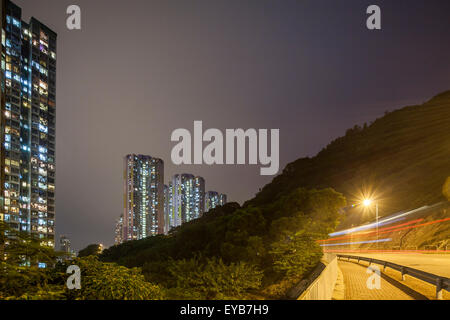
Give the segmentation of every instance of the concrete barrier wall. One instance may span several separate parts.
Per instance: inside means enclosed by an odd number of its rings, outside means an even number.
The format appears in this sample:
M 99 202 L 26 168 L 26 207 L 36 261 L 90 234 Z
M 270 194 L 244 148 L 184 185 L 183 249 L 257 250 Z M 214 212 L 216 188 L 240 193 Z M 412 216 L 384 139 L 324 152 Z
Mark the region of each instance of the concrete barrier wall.
M 334 254 L 327 253 L 324 255 L 323 262 L 327 265 L 320 275 L 302 294 L 297 300 L 331 300 L 337 279 L 338 275 L 338 271 L 337 258 Z

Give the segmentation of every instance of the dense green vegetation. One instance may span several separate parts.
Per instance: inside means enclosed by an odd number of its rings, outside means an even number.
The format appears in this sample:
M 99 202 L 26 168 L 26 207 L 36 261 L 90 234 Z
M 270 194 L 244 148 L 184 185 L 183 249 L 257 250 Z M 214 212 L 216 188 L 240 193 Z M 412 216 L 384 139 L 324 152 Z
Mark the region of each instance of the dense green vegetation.
M 102 251 L 102 247 L 98 244 L 90 244 L 85 248 L 79 251 L 78 253 L 78 257 L 79 257 L 98 256 Z
M 111 263 L 103 263 L 99 261 L 97 257 L 91 255 L 85 258 L 78 258 L 57 266 L 57 269 L 64 273 L 68 265 L 75 265 L 79 266 L 82 273 L 81 280 L 81 290 L 69 290 L 64 287 L 64 298 L 72 300 L 159 300 L 165 297 L 164 292 L 161 288 L 146 281 L 140 270 L 136 267 L 131 269 Z M 63 280 L 67 278 L 66 274 L 63 278 Z
M 50 299 L 59 295 L 52 286 L 52 276 L 47 270 L 38 268 L 38 262 L 42 263 L 51 264 L 56 261 L 57 255 L 52 248 L 42 247 L 39 242 L 28 235 L 11 229 L 2 221 L 0 223 L 0 299 L 14 298 L 25 299 Z
M 138 268 L 130 269 L 111 263 L 102 263 L 94 256 L 72 260 L 61 260 L 65 253 L 57 253 L 51 248 L 41 246 L 38 240 L 32 238 L 26 233 L 17 232 L 9 228 L 4 222 L 0 221 L 0 271 L 0 299 L 12 300 L 65 300 L 132 299 L 162 299 L 165 293 L 157 286 L 146 281 Z M 82 271 L 81 282 L 81 290 L 69 290 L 66 285 L 67 277 L 66 270 L 69 265 L 78 265 Z M 45 263 L 47 268 L 39 268 L 39 263 Z
M 256 289 L 260 287 L 263 274 L 256 266 L 245 262 L 240 262 L 225 264 L 221 258 L 212 258 L 202 259 L 195 257 L 188 260 L 169 261 L 169 263 L 161 265 L 168 265 L 168 276 L 165 284 L 168 288 L 167 295 L 167 299 L 234 299 L 245 298 L 245 294 L 247 290 Z M 155 279 L 158 274 L 151 274 Z
M 248 207 L 244 209 L 235 204 L 229 204 L 211 211 L 202 218 L 183 225 L 167 236 L 159 236 L 131 242 L 105 250 L 100 256 L 102 261 L 98 259 L 98 245 L 89 245 L 80 257 L 66 260 L 63 253 L 55 253 L 52 248 L 41 247 L 39 242 L 25 233 L 15 232 L 1 221 L 0 262 L 0 299 L 214 299 L 230 299 L 249 298 L 251 294 L 276 298 L 282 297 L 293 285 L 315 267 L 323 255 L 316 241 L 335 228 L 338 220 L 338 211 L 345 203 L 344 197 L 331 189 L 317 190 L 308 190 L 300 188 L 281 198 L 266 208 Z M 81 290 L 69 290 L 65 284 L 69 276 L 66 272 L 69 265 L 78 265 L 81 271 Z M 39 263 L 45 263 L 46 268 L 39 268 Z
M 300 159 L 287 165 L 282 174 L 276 177 L 258 193 L 255 198 L 247 202 L 245 206 L 259 206 L 271 203 L 290 190 L 300 187 L 311 188 L 319 188 L 330 187 L 345 195 L 350 204 L 360 201 L 362 194 L 371 195 L 379 200 L 381 215 L 438 202 L 444 200 L 441 190 L 446 179 L 450 174 L 450 90 L 437 96 L 422 105 L 406 107 L 390 113 L 368 125 L 361 127 L 357 126 L 347 131 L 346 135 L 335 140 L 314 157 Z M 344 226 L 366 222 L 346 219 Z M 348 216 L 361 217 L 350 212 Z

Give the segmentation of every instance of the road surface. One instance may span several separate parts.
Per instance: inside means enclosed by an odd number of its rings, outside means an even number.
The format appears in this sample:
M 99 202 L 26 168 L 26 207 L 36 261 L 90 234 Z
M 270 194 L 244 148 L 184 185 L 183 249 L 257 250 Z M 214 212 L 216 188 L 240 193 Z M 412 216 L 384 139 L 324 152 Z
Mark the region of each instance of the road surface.
M 412 277 L 407 277 L 406 281 L 402 281 L 401 274 L 394 270 L 386 269 L 386 272 L 382 272 L 381 285 L 381 290 L 371 290 L 367 287 L 366 283 L 369 276 L 366 272 L 368 266 L 368 262 L 349 262 L 344 259 L 338 263 L 341 270 L 345 289 L 344 290 L 346 300 L 408 300 L 435 299 L 435 287 Z M 395 253 L 342 253 L 344 254 L 367 257 L 391 262 L 449 278 L 450 278 L 450 254 Z M 450 293 L 444 291 L 444 299 L 450 299 Z
M 367 285 L 367 280 L 369 276 L 366 272 L 367 266 L 353 262 L 339 261 L 338 264 L 343 276 L 344 288 L 344 299 L 347 300 L 412 300 L 416 299 L 403 291 L 394 284 L 388 281 L 383 277 L 381 278 L 380 289 L 369 289 Z

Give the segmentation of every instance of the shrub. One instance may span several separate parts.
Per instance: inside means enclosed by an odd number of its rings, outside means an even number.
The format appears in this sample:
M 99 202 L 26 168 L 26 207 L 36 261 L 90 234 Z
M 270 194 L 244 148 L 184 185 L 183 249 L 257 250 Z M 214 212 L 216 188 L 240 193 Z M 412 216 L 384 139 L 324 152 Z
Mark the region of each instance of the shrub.
M 321 247 L 317 243 L 313 235 L 306 233 L 305 229 L 293 235 L 285 237 L 286 238 L 272 244 L 270 253 L 272 256 L 274 261 L 273 266 L 274 271 L 286 276 L 298 278 L 303 276 L 318 264 L 323 254 Z
M 164 295 L 160 287 L 145 281 L 140 269 L 136 268 L 131 269 L 111 263 L 103 263 L 99 261 L 97 257 L 89 256 L 89 257 L 76 259 L 71 263 L 80 267 L 81 271 L 81 290 L 72 290 L 66 289 L 66 295 L 68 299 L 93 300 L 158 300 L 163 299 Z
M 227 299 L 238 299 L 243 298 L 248 290 L 260 288 L 263 273 L 254 266 L 243 262 L 233 263 L 227 265 L 220 259 L 215 258 L 209 259 L 203 259 L 196 257 L 188 260 L 184 260 L 172 261 L 169 271 L 174 280 L 173 286 L 169 291 L 169 298 L 174 299 L 220 300 Z

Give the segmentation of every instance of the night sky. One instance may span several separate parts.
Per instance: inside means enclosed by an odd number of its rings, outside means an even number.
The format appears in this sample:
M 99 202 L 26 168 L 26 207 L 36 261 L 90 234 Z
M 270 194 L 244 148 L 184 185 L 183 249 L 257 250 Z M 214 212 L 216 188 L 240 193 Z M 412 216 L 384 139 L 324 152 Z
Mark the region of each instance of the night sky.
M 22 8 L 25 21 L 32 15 L 58 33 L 57 100 L 57 136 L 56 223 L 57 233 L 70 236 L 74 249 L 80 249 L 91 243 L 102 243 L 107 246 L 113 243 L 115 221 L 123 211 L 122 174 L 123 156 L 129 153 L 139 153 L 161 158 L 165 161 L 165 182 L 174 174 L 185 172 L 203 176 L 206 180 L 207 188 L 228 194 L 229 200 L 243 203 L 273 178 L 259 176 L 259 166 L 173 166 L 169 155 L 174 145 L 169 138 L 174 129 L 186 128 L 193 132 L 193 120 L 202 120 L 204 128 L 253 128 L 280 129 L 280 171 L 288 163 L 301 157 L 313 156 L 332 140 L 344 134 L 347 128 L 373 120 L 391 110 L 407 105 L 421 103 L 438 93 L 450 89 L 450 1 L 446 0 L 370 0 L 296 0 L 229 0 L 225 1 L 159 0 L 14 0 Z M 369 31 L 366 27 L 366 8 L 373 3 L 382 8 L 382 31 Z M 80 5 L 82 12 L 82 31 L 71 31 L 66 28 L 66 8 L 72 4 Z

